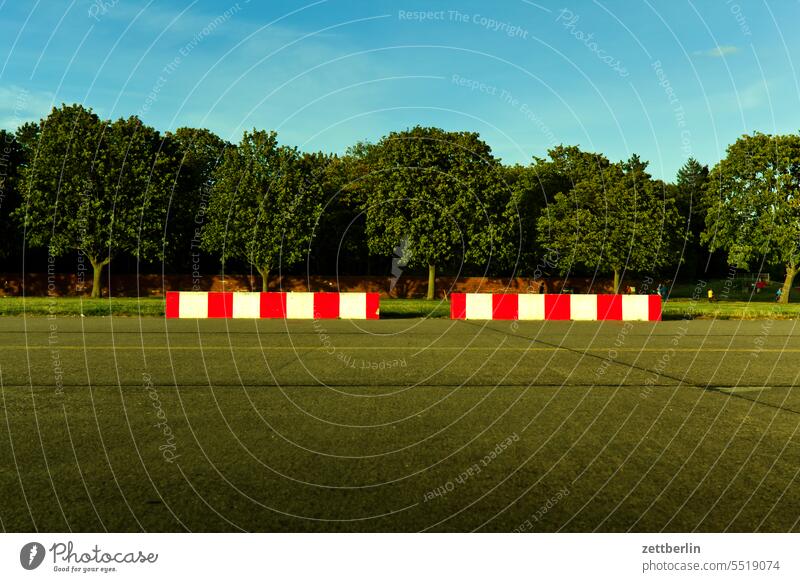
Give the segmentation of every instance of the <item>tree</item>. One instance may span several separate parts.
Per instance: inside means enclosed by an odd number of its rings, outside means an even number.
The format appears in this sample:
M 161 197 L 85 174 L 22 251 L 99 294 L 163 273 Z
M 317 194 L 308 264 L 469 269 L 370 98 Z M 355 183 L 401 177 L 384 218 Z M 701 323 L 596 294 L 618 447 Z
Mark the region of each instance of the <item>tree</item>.
M 215 172 L 207 218 L 202 234 L 203 246 L 206 251 L 218 253 L 223 262 L 230 258 L 244 259 L 261 274 L 263 291 L 267 291 L 270 271 L 281 266 L 288 266 L 303 259 L 318 214 L 321 191 L 319 183 L 314 179 L 312 161 L 309 157 L 300 155 L 296 149 L 277 145 L 277 133 L 253 130 L 245 133 L 238 147 L 226 150 L 221 164 Z
M 202 229 L 213 186 L 215 169 L 222 161 L 224 151 L 233 146 L 209 130 L 184 127 L 166 135 L 166 139 L 173 141 L 180 158 L 180 169 L 177 182 L 170 205 L 169 220 L 167 231 L 177 243 L 166 249 L 167 259 L 179 267 L 185 268 L 191 263 L 195 263 L 195 259 L 189 260 L 194 254 L 199 252 Z
M 371 171 L 368 177 L 368 194 L 364 204 L 367 242 L 371 253 L 391 255 L 399 245 L 405 249 L 404 265 L 428 267 L 427 299 L 434 299 L 436 267 L 452 260 L 460 253 L 465 262 L 484 263 L 497 251 L 496 244 L 500 239 L 499 232 L 503 227 L 498 163 L 477 133 L 461 132 L 446 132 L 437 128 L 418 127 L 406 131 L 392 133 L 381 140 L 370 153 Z
M 576 146 L 566 146 L 562 144 L 549 149 L 547 159 L 534 156 L 531 168 L 536 180 L 541 198 L 540 207 L 533 217 L 534 226 L 530 230 L 536 241 L 536 245 L 530 244 L 527 248 L 531 254 L 526 262 L 528 272 L 536 277 L 543 275 L 551 269 L 560 267 L 554 259 L 558 254 L 556 250 L 550 247 L 541 247 L 541 243 L 548 239 L 539 229 L 544 224 L 540 219 L 542 215 L 549 214 L 551 206 L 557 195 L 569 193 L 578 182 L 595 178 L 611 165 L 609 161 L 604 155 L 584 151 Z
M 675 187 L 675 195 L 679 213 L 687 220 L 682 226 L 685 236 L 684 254 L 686 258 L 686 270 L 693 275 L 697 274 L 699 258 L 703 251 L 700 242 L 700 236 L 705 227 L 705 220 L 707 209 L 705 203 L 705 191 L 709 171 L 707 166 L 702 165 L 694 158 L 690 157 L 678 171 Z
M 503 215 L 507 227 L 500 229 L 499 234 L 502 238 L 498 245 L 499 267 L 505 273 L 511 272 L 512 276 L 520 273 L 524 274 L 534 272 L 538 253 L 536 222 L 545 205 L 545 194 L 541 179 L 534 166 L 513 165 L 515 166 L 501 166 L 501 188 L 506 201 Z
M 597 177 L 599 173 L 608 168 L 612 164 L 604 155 L 581 150 L 578 146 L 569 146 L 559 145 L 547 151 L 549 159 L 534 157 L 534 167 L 547 196 L 551 197 L 560 192 L 567 192 L 581 181 Z
M 78 105 L 61 105 L 40 122 L 35 156 L 22 171 L 21 184 L 24 200 L 14 215 L 25 231 L 26 242 L 32 246 L 47 246 L 53 256 L 60 256 L 71 250 L 78 250 L 80 259 L 87 258 L 93 267 L 92 297 L 100 297 L 102 271 L 115 255 L 125 251 L 145 261 L 161 257 L 164 246 L 163 233 L 168 200 L 173 186 L 176 166 L 174 152 L 165 150 L 162 138 L 157 131 L 145 125 L 136 117 L 110 122 L 102 120 L 90 110 Z
M 362 210 L 362 202 L 366 196 L 363 179 L 368 172 L 366 165 L 360 154 L 352 155 L 356 148 L 351 148 L 346 155 L 342 156 L 319 153 L 308 154 L 308 159 L 311 165 L 313 178 L 320 186 L 322 194 L 321 204 L 322 210 L 318 221 L 314 226 L 308 261 L 309 270 L 314 269 L 320 274 L 330 270 L 335 264 L 337 275 L 343 271 L 364 275 L 370 275 L 369 251 L 366 246 L 366 238 L 364 234 L 365 222 Z
M 706 190 L 709 209 L 702 238 L 711 251 L 719 249 L 727 251 L 730 263 L 740 268 L 746 268 L 756 262 L 782 266 L 786 270 L 780 301 L 787 304 L 794 279 L 800 269 L 800 135 L 772 135 L 755 133 L 741 137 L 728 147 L 726 157 L 711 170 Z
M 635 155 L 626 162 L 614 164 L 600 163 L 595 170 L 583 172 L 569 191 L 557 193 L 538 221 L 540 243 L 551 250 L 548 256 L 565 274 L 576 264 L 613 274 L 614 293 L 619 292 L 622 276 L 626 270 L 639 271 L 663 267 L 676 260 L 677 237 L 675 229 L 680 220 L 673 198 L 665 197 L 646 171 L 646 164 Z
M 21 242 L 18 229 L 12 218 L 12 214 L 18 207 L 20 203 L 19 184 L 19 174 L 23 166 L 25 158 L 24 149 L 14 134 L 0 129 L 0 229 L 4 234 L 0 249 L 0 258 L 6 259 L 14 255 Z
M 560 145 L 548 150 L 549 159 L 534 157 L 531 166 L 519 166 L 503 167 L 503 185 L 509 194 L 505 215 L 510 225 L 507 232 L 513 239 L 501 245 L 504 255 L 503 267 L 508 268 L 516 265 L 521 273 L 531 275 L 541 273 L 542 253 L 539 246 L 538 221 L 541 214 L 547 211 L 548 205 L 558 193 L 570 191 L 576 183 L 593 176 L 609 166 L 609 161 L 602 155 L 582 151 L 578 147 Z M 549 249 L 546 254 L 550 256 Z

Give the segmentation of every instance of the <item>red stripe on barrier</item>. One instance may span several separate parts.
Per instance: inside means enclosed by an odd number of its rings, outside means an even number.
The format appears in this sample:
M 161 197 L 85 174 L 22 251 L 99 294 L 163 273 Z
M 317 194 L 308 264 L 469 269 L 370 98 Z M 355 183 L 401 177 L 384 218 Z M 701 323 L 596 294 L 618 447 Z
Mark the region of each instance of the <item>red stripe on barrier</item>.
M 179 318 L 180 292 L 170 291 L 166 293 L 166 297 L 165 314 L 166 318 Z
M 492 318 L 496 320 L 514 320 L 518 319 L 518 294 L 494 294 L 492 297 Z
M 450 295 L 451 307 L 451 319 L 466 319 L 466 295 L 463 293 L 453 293 Z
M 570 304 L 570 295 L 566 294 L 547 294 L 545 297 L 545 320 L 569 320 L 571 315 Z
M 597 295 L 597 320 L 613 320 L 618 321 L 622 320 L 622 295 L 616 294 L 612 295 Z
M 661 295 L 654 294 L 649 296 L 648 315 L 649 315 L 648 319 L 651 321 L 660 321 L 662 318 L 662 306 Z
M 208 318 L 231 318 L 233 311 L 233 292 L 208 292 Z
M 282 319 L 286 317 L 286 292 L 262 292 L 260 295 L 260 318 L 271 318 Z
M 366 293 L 366 319 L 379 319 L 379 293 Z
M 339 293 L 314 293 L 314 312 L 313 314 L 315 319 L 338 319 L 339 315 Z

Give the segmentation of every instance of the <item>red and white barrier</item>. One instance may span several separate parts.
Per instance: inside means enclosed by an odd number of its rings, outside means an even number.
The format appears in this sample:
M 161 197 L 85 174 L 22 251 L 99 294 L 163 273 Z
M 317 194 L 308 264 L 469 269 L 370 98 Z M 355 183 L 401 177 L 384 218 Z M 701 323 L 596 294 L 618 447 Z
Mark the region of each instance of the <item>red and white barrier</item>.
M 166 318 L 224 318 L 245 319 L 249 318 L 292 319 L 379 319 L 379 293 L 302 293 L 266 292 L 166 292 Z
M 629 295 L 535 294 L 452 293 L 451 298 L 451 319 L 500 320 L 574 320 L 595 321 L 604 320 L 647 321 L 660 321 L 662 308 L 660 295 Z

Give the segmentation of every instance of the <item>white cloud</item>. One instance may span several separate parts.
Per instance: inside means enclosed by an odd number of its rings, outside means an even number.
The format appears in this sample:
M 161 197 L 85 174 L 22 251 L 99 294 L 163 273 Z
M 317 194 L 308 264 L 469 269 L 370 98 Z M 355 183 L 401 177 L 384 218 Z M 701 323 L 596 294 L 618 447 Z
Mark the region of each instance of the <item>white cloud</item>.
M 737 91 L 738 99 L 742 109 L 753 109 L 767 105 L 769 93 L 769 84 L 764 81 L 758 81 L 745 86 Z
M 693 54 L 697 56 L 720 58 L 739 52 L 739 48 L 733 45 L 719 45 L 711 49 L 700 51 L 695 51 Z
M 780 80 L 773 79 L 767 80 L 762 79 L 749 83 L 738 85 L 734 89 L 712 95 L 712 100 L 714 104 L 715 114 L 735 114 L 740 115 L 745 111 L 769 112 L 770 98 L 775 98 L 780 92 L 779 88 L 781 84 Z

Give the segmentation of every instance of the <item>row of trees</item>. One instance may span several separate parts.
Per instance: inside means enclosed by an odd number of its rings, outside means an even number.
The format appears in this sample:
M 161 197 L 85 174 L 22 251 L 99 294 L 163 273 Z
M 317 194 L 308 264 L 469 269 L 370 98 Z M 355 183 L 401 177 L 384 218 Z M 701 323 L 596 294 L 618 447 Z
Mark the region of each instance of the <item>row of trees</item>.
M 691 158 L 681 169 L 674 184 L 653 179 L 638 155 L 620 163 L 573 146 L 558 146 L 526 166 L 503 166 L 477 134 L 421 126 L 387 135 L 377 143 L 356 143 L 344 156 L 303 152 L 279 143 L 275 132 L 247 131 L 235 146 L 206 130 L 187 128 L 162 134 L 133 117 L 110 122 L 79 105 L 63 105 L 40 121 L 0 135 L 0 225 L 6 234 L 0 247 L 3 257 L 23 256 L 27 247 L 44 247 L 53 258 L 76 251 L 94 270 L 93 296 L 99 295 L 103 270 L 115 257 L 127 255 L 185 272 L 199 252 L 216 257 L 224 264 L 247 264 L 260 274 L 265 290 L 271 273 L 305 262 L 309 272 L 331 272 L 347 262 L 350 270 L 369 271 L 370 256 L 392 258 L 408 268 L 428 269 L 428 297 L 432 297 L 437 269 L 538 277 L 549 273 L 613 275 L 616 290 L 627 273 L 657 273 L 682 266 L 694 275 L 706 266 L 702 260 L 711 250 L 727 253 L 730 264 L 742 269 L 781 265 L 785 270 L 784 301 L 800 267 L 800 137 L 757 134 L 742 136 L 711 171 Z

